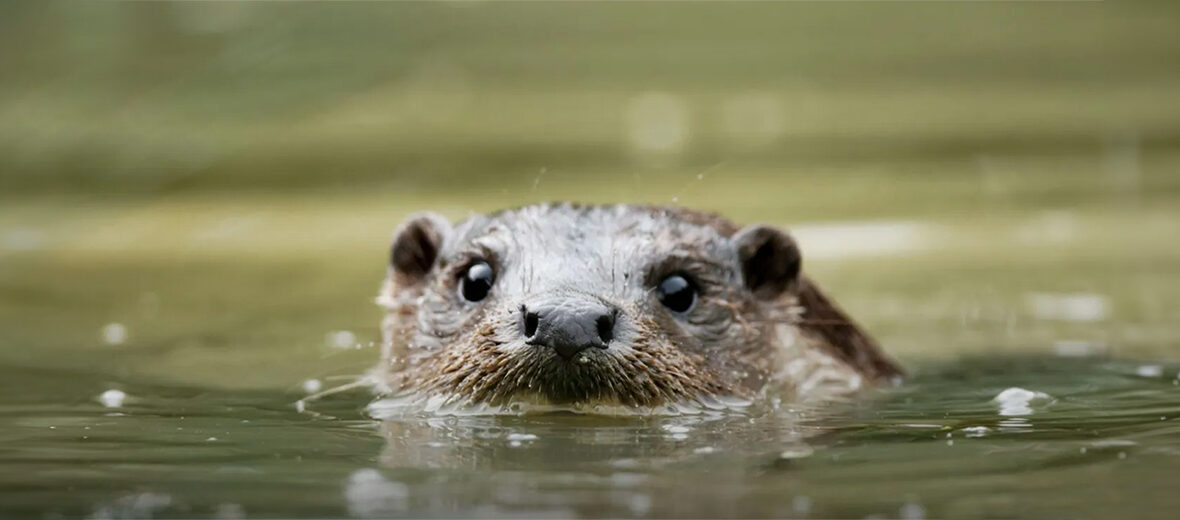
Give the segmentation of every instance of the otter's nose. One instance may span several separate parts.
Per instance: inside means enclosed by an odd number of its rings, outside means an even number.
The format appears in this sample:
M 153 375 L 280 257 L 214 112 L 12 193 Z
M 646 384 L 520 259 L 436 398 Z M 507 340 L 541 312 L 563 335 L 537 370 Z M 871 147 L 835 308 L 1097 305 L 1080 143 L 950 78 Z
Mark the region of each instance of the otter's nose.
M 607 348 L 609 343 L 613 339 L 617 310 L 596 300 L 586 299 L 574 299 L 521 306 L 521 330 L 528 344 L 548 347 L 564 358 L 569 359 L 578 353 L 590 347 Z

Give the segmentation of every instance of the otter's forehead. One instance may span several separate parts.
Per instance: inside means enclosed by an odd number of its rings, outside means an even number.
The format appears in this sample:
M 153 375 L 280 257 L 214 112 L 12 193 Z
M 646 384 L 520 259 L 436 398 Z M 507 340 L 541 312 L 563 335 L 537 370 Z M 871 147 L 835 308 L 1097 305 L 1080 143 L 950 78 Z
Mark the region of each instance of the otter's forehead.
M 726 235 L 728 223 L 710 221 L 711 216 L 681 210 L 622 205 L 601 206 L 540 205 L 526 207 L 485 216 L 475 216 L 459 224 L 445 248 L 445 254 L 453 258 L 473 254 L 494 256 L 506 274 L 511 272 L 527 287 L 532 284 L 578 284 L 606 279 L 622 285 L 662 262 L 692 262 L 698 269 L 729 270 L 737 266 L 736 251 Z

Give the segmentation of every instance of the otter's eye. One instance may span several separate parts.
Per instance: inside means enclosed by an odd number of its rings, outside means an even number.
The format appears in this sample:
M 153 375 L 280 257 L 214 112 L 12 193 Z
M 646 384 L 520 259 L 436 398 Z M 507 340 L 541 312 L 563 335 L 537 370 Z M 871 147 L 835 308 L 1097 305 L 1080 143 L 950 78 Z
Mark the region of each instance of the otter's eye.
M 478 262 L 469 267 L 460 280 L 460 293 L 467 300 L 473 302 L 477 302 L 486 298 L 495 279 L 495 273 L 489 264 L 485 262 Z
M 658 297 L 661 303 L 669 309 L 675 312 L 682 313 L 688 311 L 692 307 L 696 300 L 696 289 L 686 278 L 680 275 L 672 275 L 663 279 L 659 284 L 657 288 Z

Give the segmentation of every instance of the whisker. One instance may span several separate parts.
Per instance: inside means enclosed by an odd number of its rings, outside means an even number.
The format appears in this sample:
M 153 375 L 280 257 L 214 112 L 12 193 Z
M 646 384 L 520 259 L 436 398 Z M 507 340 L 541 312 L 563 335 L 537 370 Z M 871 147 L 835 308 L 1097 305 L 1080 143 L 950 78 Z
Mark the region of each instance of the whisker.
M 319 415 L 318 413 L 312 412 L 306 409 L 306 403 L 319 400 L 325 397 L 345 392 L 359 388 L 372 386 L 373 381 L 368 377 L 360 377 L 354 382 L 341 385 L 318 392 L 312 394 L 300 399 L 295 402 L 296 409 L 301 413 L 311 413 L 315 415 Z

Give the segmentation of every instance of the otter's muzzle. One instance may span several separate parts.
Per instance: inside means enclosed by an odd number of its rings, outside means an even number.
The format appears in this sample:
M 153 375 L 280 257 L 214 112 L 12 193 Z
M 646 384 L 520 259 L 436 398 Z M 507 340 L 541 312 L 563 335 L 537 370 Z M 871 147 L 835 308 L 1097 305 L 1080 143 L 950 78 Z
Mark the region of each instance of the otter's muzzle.
M 574 297 L 566 299 L 538 302 L 521 306 L 521 331 L 528 344 L 548 347 L 565 359 L 569 359 L 586 349 L 593 347 L 606 349 L 613 338 L 616 319 L 618 311 L 613 307 L 595 299 Z

